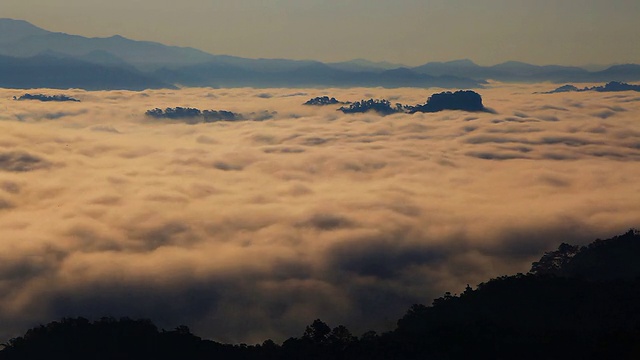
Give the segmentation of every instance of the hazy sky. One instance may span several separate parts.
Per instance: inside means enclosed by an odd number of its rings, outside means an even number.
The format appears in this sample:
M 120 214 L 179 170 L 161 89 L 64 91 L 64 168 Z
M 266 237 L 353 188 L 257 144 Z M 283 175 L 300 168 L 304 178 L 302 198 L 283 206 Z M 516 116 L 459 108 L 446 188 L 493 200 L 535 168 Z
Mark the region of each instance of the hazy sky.
M 174 45 L 191 46 L 217 54 L 228 54 L 249 57 L 273 57 L 335 61 L 363 58 L 417 65 L 425 62 L 469 58 L 483 64 L 492 64 L 508 60 L 517 60 L 540 64 L 575 64 L 640 62 L 638 39 L 640 32 L 640 0 L 399 0 L 181 0 L 1 0 L 0 17 L 23 19 L 51 30 L 90 36 L 109 36 L 116 33 L 133 39 L 157 41 Z

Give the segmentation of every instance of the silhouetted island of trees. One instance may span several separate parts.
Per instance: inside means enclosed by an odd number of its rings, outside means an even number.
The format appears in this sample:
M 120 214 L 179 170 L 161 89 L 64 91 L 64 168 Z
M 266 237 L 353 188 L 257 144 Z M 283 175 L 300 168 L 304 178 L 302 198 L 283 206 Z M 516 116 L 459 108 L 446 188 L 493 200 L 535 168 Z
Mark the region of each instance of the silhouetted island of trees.
M 588 89 L 592 91 L 605 92 L 631 91 L 635 91 L 640 92 L 640 85 L 635 85 L 619 82 L 614 81 L 608 83 L 603 86 L 597 86 Z
M 444 92 L 431 95 L 425 104 L 420 104 L 413 106 L 397 103 L 392 105 L 390 101 L 384 99 L 380 100 L 376 99 L 363 100 L 352 103 L 347 107 L 342 107 L 338 109 L 345 113 L 362 113 L 370 111 L 374 111 L 382 115 L 387 115 L 397 113 L 407 113 L 411 114 L 419 112 L 426 113 L 430 113 L 448 110 L 458 110 L 470 112 L 475 112 L 490 111 L 483 104 L 481 95 L 471 90 L 461 90 L 454 92 Z
M 309 100 L 302 105 L 306 105 L 321 106 L 339 104 L 343 104 L 343 102 L 338 101 L 336 98 L 332 97 L 331 98 L 327 96 L 323 96 L 319 97 L 316 97 Z
M 146 116 L 158 119 L 167 119 L 183 121 L 190 124 L 203 123 L 208 123 L 220 121 L 237 121 L 248 120 L 261 121 L 271 119 L 277 115 L 277 112 L 264 110 L 259 112 L 253 112 L 246 115 L 236 113 L 224 110 L 200 110 L 196 108 L 181 107 L 163 109 L 157 108 L 145 111 Z
M 144 358 L 167 359 L 364 359 L 370 360 L 399 359 L 640 359 L 640 233 L 634 229 L 607 240 L 597 240 L 584 248 L 563 243 L 556 251 L 549 252 L 533 264 L 530 273 L 499 277 L 480 284 L 474 289 L 469 286 L 459 295 L 448 293 L 432 302 L 431 306 L 414 304 L 398 322 L 394 330 L 380 334 L 371 331 L 356 337 L 344 326 L 331 327 L 319 319 L 312 322 L 299 337 L 291 337 L 279 345 L 269 339 L 258 345 L 231 345 L 201 339 L 184 326 L 168 331 L 158 329 L 150 320 L 140 320 L 104 318 L 93 322 L 83 318 L 68 318 L 30 329 L 22 336 L 10 340 L 0 352 L 0 359 L 36 359 L 49 358 L 82 359 L 135 359 Z
M 370 99 L 366 100 L 357 101 L 352 103 L 348 106 L 344 107 L 340 107 L 339 110 L 346 114 L 353 113 L 363 113 L 371 111 L 375 112 L 382 115 L 388 115 L 396 113 L 407 113 L 409 108 L 399 103 L 392 105 L 391 102 L 385 99 Z
M 32 94 L 31 94 L 27 93 L 17 98 L 14 95 L 13 99 L 18 101 L 27 100 L 37 100 L 45 102 L 80 102 L 80 100 L 68 96 L 63 94 L 57 95 Z
M 151 117 L 159 119 L 177 119 L 190 120 L 194 122 L 234 121 L 244 120 L 242 115 L 223 110 L 206 110 L 202 111 L 196 108 L 174 107 L 176 108 L 167 108 L 164 110 L 157 108 L 146 111 L 145 115 Z
M 584 92 L 588 91 L 605 92 L 635 91 L 640 92 L 640 85 L 636 85 L 614 81 L 613 81 L 601 86 L 586 87 L 581 89 L 573 85 L 568 84 L 555 89 L 551 91 L 545 92 L 542 94 L 550 94 L 568 92 Z
M 424 105 L 417 105 L 411 108 L 410 113 L 423 112 L 427 113 L 443 111 L 444 110 L 458 110 L 470 112 L 478 112 L 487 111 L 483 104 L 481 95 L 471 90 L 462 90 L 454 92 L 444 92 L 431 95 Z

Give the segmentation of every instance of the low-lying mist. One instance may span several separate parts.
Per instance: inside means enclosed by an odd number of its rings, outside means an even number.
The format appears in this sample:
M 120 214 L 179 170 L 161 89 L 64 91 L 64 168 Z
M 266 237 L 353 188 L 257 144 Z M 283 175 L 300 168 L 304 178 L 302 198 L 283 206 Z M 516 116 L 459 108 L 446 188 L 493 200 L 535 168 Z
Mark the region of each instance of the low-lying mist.
M 326 95 L 346 102 L 378 97 L 405 104 L 422 104 L 435 89 L 191 89 L 136 92 L 63 92 L 82 102 L 56 103 L 11 100 L 25 91 L 0 90 L 0 306 L 1 340 L 18 335 L 29 327 L 65 316 L 117 316 L 145 317 L 168 329 L 184 323 L 203 336 L 227 342 L 260 342 L 268 337 L 280 341 L 299 334 L 316 317 L 333 325 L 344 324 L 355 332 L 390 329 L 412 303 L 428 303 L 448 290 L 455 294 L 498 275 L 529 271 L 531 263 L 563 242 L 582 244 L 638 226 L 640 206 L 640 97 L 635 92 L 535 94 L 554 86 L 493 84 L 480 91 L 485 105 L 497 113 L 447 111 L 429 114 L 343 114 L 334 106 L 303 106 L 309 98 Z M 146 110 L 178 106 L 229 111 L 242 114 L 274 114 L 269 120 L 196 124 L 144 116 Z M 53 90 L 38 90 L 45 94 L 60 94 Z

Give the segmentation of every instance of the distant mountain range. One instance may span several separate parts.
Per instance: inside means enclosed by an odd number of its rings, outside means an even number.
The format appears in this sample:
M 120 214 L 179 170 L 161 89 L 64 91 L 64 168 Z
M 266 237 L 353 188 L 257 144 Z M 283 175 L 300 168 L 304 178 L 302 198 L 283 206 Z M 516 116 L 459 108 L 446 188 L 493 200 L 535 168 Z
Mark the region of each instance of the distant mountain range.
M 599 71 L 591 71 L 578 67 L 553 65 L 539 66 L 521 62 L 511 61 L 491 66 L 481 66 L 474 63 L 470 60 L 457 60 L 448 62 L 434 62 L 419 66 L 412 69 L 417 72 L 434 76 L 445 75 L 464 77 L 474 79 L 490 79 L 508 82 L 538 82 L 549 81 L 557 83 L 568 82 L 597 82 L 620 81 L 640 81 L 640 65 L 633 64 L 615 65 Z
M 22 20 L 0 19 L 0 88 L 48 88 L 121 89 L 139 90 L 150 88 L 172 88 L 176 86 L 251 87 L 349 87 L 356 86 L 471 88 L 481 88 L 487 80 L 536 82 L 540 81 L 571 82 L 640 81 L 640 65 L 633 64 L 613 66 L 601 71 L 590 71 L 578 67 L 556 66 L 539 66 L 516 62 L 509 62 L 492 66 L 480 66 L 467 59 L 448 62 L 434 62 L 415 67 L 411 67 L 385 62 L 373 62 L 362 59 L 343 62 L 325 63 L 309 60 L 265 59 L 251 59 L 225 55 L 214 55 L 193 48 L 169 46 L 154 42 L 131 40 L 118 35 L 106 38 L 91 38 L 47 31 Z

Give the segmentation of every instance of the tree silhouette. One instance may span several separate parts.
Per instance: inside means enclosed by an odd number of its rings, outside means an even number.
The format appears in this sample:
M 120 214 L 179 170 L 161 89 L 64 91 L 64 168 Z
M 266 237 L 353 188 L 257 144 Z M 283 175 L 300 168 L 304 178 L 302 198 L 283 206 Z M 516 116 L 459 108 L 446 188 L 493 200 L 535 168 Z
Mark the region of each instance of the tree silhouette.
M 51 95 L 51 96 L 40 94 L 31 94 L 27 93 L 17 98 L 14 95 L 13 100 L 21 101 L 24 100 L 36 100 L 44 102 L 80 102 L 80 100 L 73 98 L 63 94 L 57 95 Z
M 176 108 L 168 108 L 164 109 L 156 108 L 145 111 L 145 116 L 161 119 L 182 120 L 191 123 L 206 122 L 204 123 L 219 121 L 236 121 L 245 119 L 242 115 L 234 113 L 230 111 L 222 110 L 206 110 L 202 111 L 196 108 L 174 107 Z
M 346 107 L 342 107 L 338 109 L 344 113 L 364 113 L 370 111 L 374 111 L 382 115 L 388 115 L 396 113 L 402 110 L 402 105 L 393 107 L 389 101 L 384 99 L 371 99 L 367 100 L 363 100 L 352 103 Z
M 303 339 L 311 340 L 313 342 L 318 344 L 327 342 L 328 336 L 331 332 L 331 328 L 327 324 L 323 322 L 319 319 L 315 319 L 312 324 L 307 326 L 305 330 L 303 335 Z
M 329 105 L 338 104 L 342 103 L 335 98 L 326 96 L 322 96 L 320 97 L 316 97 L 309 100 L 302 105 L 306 105 L 321 106 Z
M 484 111 L 488 110 L 484 106 L 480 94 L 470 90 L 451 92 L 444 92 L 431 95 L 424 105 L 417 105 L 409 110 L 410 113 L 421 112 L 437 112 L 445 110 L 459 110 L 473 112 Z
M 447 110 L 458 110 L 472 112 L 478 112 L 482 111 L 489 112 L 492 111 L 484 107 L 481 95 L 471 90 L 463 90 L 454 92 L 444 92 L 431 95 L 425 104 L 419 104 L 414 106 L 404 105 L 397 103 L 393 105 L 387 99 L 375 99 L 363 100 L 352 103 L 346 107 L 344 106 L 338 109 L 345 113 L 362 113 L 370 111 L 374 111 L 382 115 L 388 115 L 396 113 L 414 113 L 418 112 L 429 113 Z

